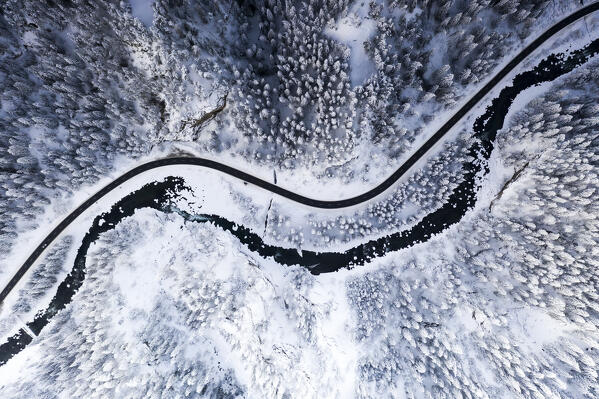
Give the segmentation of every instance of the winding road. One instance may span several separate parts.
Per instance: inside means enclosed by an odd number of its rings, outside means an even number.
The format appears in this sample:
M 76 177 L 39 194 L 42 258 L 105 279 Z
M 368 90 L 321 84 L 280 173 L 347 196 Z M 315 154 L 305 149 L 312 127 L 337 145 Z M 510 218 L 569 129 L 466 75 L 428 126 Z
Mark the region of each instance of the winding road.
M 194 165 L 216 170 L 257 186 L 290 200 L 312 207 L 324 209 L 343 208 L 359 204 L 374 198 L 384 192 L 406 173 L 450 130 L 504 78 L 511 72 L 528 56 L 554 35 L 566 27 L 593 12 L 599 10 L 599 2 L 594 2 L 569 15 L 548 29 L 520 52 L 476 93 L 403 164 L 385 180 L 370 190 L 354 197 L 345 199 L 329 201 L 315 199 L 303 196 L 244 172 L 218 162 L 202 158 L 182 157 L 176 157 L 154 160 L 138 166 L 125 173 L 101 189 L 80 205 L 61 221 L 36 248 L 26 260 L 0 294 L 0 305 L 7 296 L 44 251 L 75 219 L 96 202 L 121 184 L 134 177 L 149 170 L 165 166 L 176 165 Z

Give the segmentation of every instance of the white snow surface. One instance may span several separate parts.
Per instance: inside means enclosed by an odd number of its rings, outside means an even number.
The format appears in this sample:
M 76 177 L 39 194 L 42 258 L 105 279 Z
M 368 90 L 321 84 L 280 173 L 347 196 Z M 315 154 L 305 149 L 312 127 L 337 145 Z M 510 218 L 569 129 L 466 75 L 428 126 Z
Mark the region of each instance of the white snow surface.
M 585 86 L 597 83 L 596 61 L 570 77 L 526 91 L 514 104 L 490 161 L 490 172 L 483 182 L 476 206 L 461 222 L 423 244 L 385 256 L 360 268 L 315 277 L 300 267 L 284 267 L 252 253 L 229 234 L 207 223 L 185 222 L 181 217 L 144 209 L 129 217 L 91 246 L 87 260 L 87 278 L 74 299 L 27 348 L 0 369 L 0 396 L 14 398 L 53 397 L 298 397 L 302 398 L 457 397 L 595 397 L 599 391 L 597 371 L 599 336 L 597 331 L 596 234 L 597 207 L 592 200 L 597 180 L 592 143 L 598 130 L 592 104 L 581 106 L 584 114 L 576 114 L 576 138 L 556 133 L 555 120 L 566 125 L 574 111 L 555 102 L 584 102 Z M 215 172 L 180 166 L 151 171 L 131 180 L 84 213 L 66 233 L 79 241 L 93 217 L 109 208 L 115 200 L 147 183 L 168 176 L 183 176 L 195 192 L 182 198 L 178 206 L 192 212 L 217 214 L 261 232 L 271 197 L 268 193 Z M 71 202 L 55 201 L 42 218 L 45 227 L 112 177 L 81 191 Z M 19 265 L 28 247 L 46 232 L 42 229 L 22 236 L 20 246 L 2 262 Z M 366 33 L 344 25 L 340 40 Z M 299 224 L 308 210 L 300 207 L 291 222 Z M 1 309 L 0 320 L 10 315 L 11 297 Z M 326 193 L 339 194 L 343 188 L 330 184 Z M 515 171 L 522 169 L 519 179 L 508 184 Z M 38 301 L 40 309 L 50 300 L 48 294 Z M 65 260 L 67 269 L 74 256 L 72 248 Z M 556 95 L 561 87 L 572 88 L 567 94 Z M 292 214 L 292 208 L 283 203 L 280 209 Z M 579 44 L 593 37 L 581 35 Z M 348 246 L 330 246 L 338 251 Z
M 403 397 L 408 390 L 420 398 L 428 389 L 421 379 L 440 379 L 450 369 L 466 390 L 473 390 L 483 397 L 513 396 L 512 380 L 500 376 L 493 362 L 505 353 L 516 358 L 523 355 L 542 364 L 534 367 L 522 358 L 515 367 L 514 378 L 540 367 L 548 384 L 561 384 L 566 391 L 572 387 L 559 372 L 551 378 L 551 353 L 570 350 L 583 342 L 597 342 L 598 336 L 578 324 L 508 297 L 494 298 L 484 282 L 464 278 L 470 273 L 466 264 L 457 269 L 468 230 L 476 225 L 488 201 L 483 201 L 464 223 L 422 245 L 386 256 L 362 268 L 315 277 L 300 267 L 284 267 L 247 251 L 234 237 L 209 224 L 185 222 L 179 215 L 166 215 L 153 210 L 140 210 L 107 233 L 89 249 L 86 282 L 65 311 L 61 312 L 32 344 L 14 358 L 0 376 L 0 392 L 5 397 L 41 397 L 57 395 L 64 397 L 153 397 L 161 393 L 209 397 L 223 391 L 233 397 L 300 397 L 304 398 Z M 71 366 L 78 370 L 73 379 L 62 381 Z M 590 353 L 583 361 L 593 365 L 597 356 Z M 39 378 L 51 369 L 59 378 Z M 494 320 L 496 314 L 507 315 L 508 322 Z M 454 285 L 459 272 L 464 285 Z
M 132 11 L 133 16 L 137 18 L 149 29 L 153 24 L 154 16 L 153 8 L 154 0 L 129 0 L 131 5 Z
M 366 53 L 363 44 L 371 37 L 375 30 L 376 26 L 375 22 L 369 19 L 360 19 L 352 16 L 348 16 L 338 21 L 336 25 L 332 28 L 328 28 L 325 33 L 337 41 L 346 45 L 350 50 L 351 81 L 353 86 L 357 86 L 363 84 L 376 70 L 374 63 Z
M 587 199 L 596 172 L 583 161 L 593 149 L 585 144 L 595 134 L 599 120 L 577 116 L 582 123 L 575 138 L 554 134 L 553 120 L 567 120 L 574 108 L 590 113 L 594 101 L 560 96 L 560 87 L 568 87 L 576 94 L 595 76 L 596 60 L 573 75 L 561 78 L 555 85 L 510 118 L 509 126 L 501 132 L 475 207 L 460 222 L 427 242 L 382 257 L 362 267 L 314 277 L 301 267 L 285 267 L 248 251 L 236 238 L 208 223 L 186 222 L 178 215 L 141 209 L 107 233 L 89 249 L 85 282 L 68 307 L 57 315 L 29 347 L 13 358 L 0 376 L 0 394 L 4 397 L 146 397 L 186 395 L 192 397 L 290 397 L 315 398 L 444 397 L 472 396 L 486 398 L 544 396 L 588 398 L 598 391 L 596 365 L 599 360 L 593 252 L 597 233 L 583 226 L 596 222 L 595 204 Z M 222 176 L 206 171 L 188 179 L 194 185 L 208 187 L 180 200 L 180 208 L 207 213 L 218 210 L 234 219 L 245 218 L 224 192 L 230 187 Z M 245 213 L 247 224 L 267 206 L 268 195 L 260 197 L 259 190 L 246 186 L 264 205 Z M 551 193 L 557 186 L 548 179 L 557 163 L 563 173 L 560 197 Z M 148 180 L 146 175 L 122 188 L 126 193 Z M 172 174 L 174 170 L 152 171 L 153 180 Z M 515 182 L 505 185 L 526 160 L 527 164 Z M 571 107 L 577 101 L 588 101 L 591 106 Z M 563 101 L 561 114 L 554 102 Z M 566 191 L 581 192 L 571 199 Z

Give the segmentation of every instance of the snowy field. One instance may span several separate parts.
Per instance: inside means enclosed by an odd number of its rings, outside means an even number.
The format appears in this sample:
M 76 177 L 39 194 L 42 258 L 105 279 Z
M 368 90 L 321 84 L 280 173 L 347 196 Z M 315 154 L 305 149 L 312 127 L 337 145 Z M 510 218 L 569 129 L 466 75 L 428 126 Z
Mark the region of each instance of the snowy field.
M 599 58 L 594 59 L 555 80 L 525 90 L 513 101 L 480 183 L 475 206 L 457 223 L 423 243 L 381 256 L 360 267 L 315 276 L 300 266 L 283 266 L 250 250 L 233 235 L 208 222 L 187 221 L 177 214 L 142 208 L 94 241 L 87 254 L 84 284 L 32 342 L 0 368 L 0 398 L 594 398 L 599 397 L 599 201 Z M 577 1 L 439 1 L 428 7 L 411 0 L 292 2 L 275 0 L 253 3 L 147 1 L 50 3 L 47 7 L 10 0 L 0 7 L 0 287 L 4 287 L 32 250 L 65 215 L 119 175 L 148 160 L 184 154 L 216 160 L 300 193 L 320 199 L 340 199 L 364 192 L 385 178 L 523 47 L 554 22 L 583 5 Z M 191 214 L 215 214 L 250 229 L 271 246 L 316 251 L 345 251 L 367 241 L 408 229 L 444 204 L 461 179 L 475 119 L 516 74 L 530 69 L 550 53 L 570 53 L 599 38 L 599 16 L 595 12 L 554 37 L 523 62 L 400 180 L 378 198 L 346 209 L 317 211 L 217 172 L 191 166 L 167 166 L 134 177 L 89 208 L 54 241 L 0 306 L 0 345 L 46 308 L 73 265 L 77 249 L 95 217 L 109 210 L 116 201 L 148 183 L 178 175 L 193 189 L 177 198 L 177 207 Z M 212 120 L 201 119 L 224 102 L 225 106 Z

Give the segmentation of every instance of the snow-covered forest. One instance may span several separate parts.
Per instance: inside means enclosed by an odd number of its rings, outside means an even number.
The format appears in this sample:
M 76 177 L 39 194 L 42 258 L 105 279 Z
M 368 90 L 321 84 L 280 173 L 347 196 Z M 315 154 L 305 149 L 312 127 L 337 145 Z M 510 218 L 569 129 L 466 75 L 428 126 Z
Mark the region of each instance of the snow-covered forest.
M 508 126 L 499 134 L 490 177 L 484 182 L 476 208 L 460 223 L 428 242 L 382 258 L 362 268 L 316 277 L 300 267 L 285 268 L 248 252 L 232 236 L 209 224 L 185 222 L 181 217 L 149 210 L 138 212 L 95 243 L 88 256 L 88 276 L 75 302 L 57 315 L 32 346 L 12 360 L 10 372 L 0 373 L 0 390 L 5 397 L 51 397 L 58 394 L 73 397 L 462 397 L 537 397 L 594 398 L 599 392 L 596 367 L 599 357 L 596 257 L 599 239 L 597 202 L 592 199 L 597 188 L 597 153 L 599 81 L 597 60 L 555 83 L 513 115 Z M 55 260 L 68 244 L 67 240 L 47 256 Z
M 477 184 L 476 205 L 458 222 L 426 241 L 379 257 L 360 267 L 315 276 L 302 266 L 283 266 L 252 251 L 233 235 L 206 221 L 185 220 L 179 214 L 141 208 L 95 240 L 87 253 L 83 283 L 69 303 L 53 317 L 33 341 L 0 368 L 0 398 L 550 398 L 593 399 L 599 397 L 599 201 L 599 60 L 597 56 L 556 80 L 528 89 L 515 100 Z M 213 158 L 299 192 L 339 196 L 345 186 L 370 188 L 390 174 L 502 65 L 548 26 L 587 2 L 560 0 L 235 0 L 229 1 L 147 0 L 50 0 L 46 2 L 7 0 L 0 4 L 0 280 L 7 281 L 48 231 L 92 191 L 141 162 L 176 155 Z M 342 251 L 377 238 L 407 230 L 441 207 L 463 179 L 463 165 L 474 160 L 467 151 L 473 142 L 472 124 L 488 103 L 486 99 L 398 183 L 370 202 L 342 210 L 320 210 L 300 205 L 216 172 L 183 167 L 140 177 L 79 218 L 47 250 L 0 307 L 0 345 L 48 305 L 72 267 L 76 252 L 92 220 L 139 184 L 177 174 L 194 189 L 177 197 L 176 207 L 190 214 L 217 214 L 249 228 L 270 245 L 307 251 Z M 589 16 L 530 57 L 521 68 L 526 68 L 556 49 L 565 53 L 599 38 L 599 16 Z
M 142 1 L 50 1 L 43 7 L 39 2 L 8 0 L 0 6 L 0 206 L 0 249 L 10 251 L 19 231 L 35 229 L 39 216 L 52 203 L 69 199 L 72 192 L 141 157 L 159 152 L 163 155 L 176 151 L 176 143 L 187 142 L 195 153 L 234 156 L 238 163 L 292 174 L 313 176 L 310 181 L 325 181 L 332 176 L 348 182 L 385 176 L 434 118 L 476 87 L 508 53 L 521 46 L 527 37 L 575 7 L 570 1 L 386 1 L 375 2 L 321 1 L 179 2 L 153 1 L 150 8 Z

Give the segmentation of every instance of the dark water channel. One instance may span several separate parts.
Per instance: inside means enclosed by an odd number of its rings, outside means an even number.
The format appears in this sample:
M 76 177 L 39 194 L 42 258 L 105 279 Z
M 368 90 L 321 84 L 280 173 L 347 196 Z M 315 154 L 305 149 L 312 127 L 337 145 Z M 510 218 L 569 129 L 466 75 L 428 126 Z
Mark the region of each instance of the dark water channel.
M 190 190 L 181 177 L 168 177 L 164 181 L 151 183 L 126 196 L 112 206 L 111 210 L 95 218 L 77 253 L 73 268 L 58 288 L 48 307 L 40 311 L 27 326 L 36 336 L 49 323 L 50 319 L 68 304 L 81 286 L 85 278 L 86 255 L 90 245 L 98 239 L 100 235 L 112 229 L 124 218 L 133 215 L 137 209 L 151 208 L 168 213 L 177 212 L 187 220 L 197 222 L 210 222 L 237 237 L 247 248 L 263 257 L 271 257 L 281 265 L 299 265 L 305 267 L 314 275 L 362 265 L 379 256 L 423 242 L 461 220 L 465 213 L 474 206 L 480 180 L 488 171 L 488 159 L 491 154 L 496 134 L 502 127 L 510 106 L 517 95 L 525 89 L 553 80 L 581 65 L 599 52 L 599 39 L 585 47 L 567 54 L 552 54 L 540 62 L 535 68 L 517 75 L 509 86 L 505 87 L 487 108 L 485 113 L 475 120 L 473 136 L 477 139 L 467 152 L 474 160 L 463 165 L 463 180 L 453 191 L 448 200 L 442 207 L 423 218 L 419 223 L 409 230 L 395 233 L 361 244 L 342 253 L 303 251 L 301 255 L 296 249 L 289 249 L 265 244 L 260 236 L 244 226 L 236 224 L 218 215 L 192 215 L 174 208 L 172 200 L 183 190 Z M 5 363 L 33 340 L 22 328 L 0 346 L 0 365 Z

